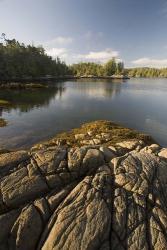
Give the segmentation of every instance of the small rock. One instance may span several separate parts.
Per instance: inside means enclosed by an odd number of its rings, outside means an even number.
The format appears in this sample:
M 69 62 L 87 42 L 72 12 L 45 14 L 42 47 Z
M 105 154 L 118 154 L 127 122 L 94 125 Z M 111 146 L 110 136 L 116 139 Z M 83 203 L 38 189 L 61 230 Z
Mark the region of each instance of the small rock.
M 58 139 L 56 142 L 57 145 L 60 146 L 65 145 L 66 144 L 66 140 L 64 139 Z
M 92 140 L 84 140 L 80 142 L 82 145 L 94 145 L 94 141 Z
M 87 134 L 76 134 L 75 137 L 76 140 L 81 140 L 85 139 L 86 135 Z
M 117 152 L 117 149 L 113 146 L 109 146 L 108 148 L 114 152 Z
M 98 139 L 103 139 L 101 135 L 97 134 L 95 137 Z
M 159 150 L 160 148 L 161 147 L 157 144 L 153 144 L 148 147 L 150 148 L 155 151 L 152 152 Z
M 167 148 L 163 148 L 159 153 L 158 155 L 161 157 L 166 158 L 167 158 Z
M 101 140 L 99 139 L 93 139 L 94 144 L 97 145 L 101 144 Z
M 135 149 L 139 144 L 140 146 L 140 142 L 137 140 L 133 140 L 129 141 L 125 141 L 115 144 L 123 148 L 125 148 L 131 150 Z
M 89 131 L 86 133 L 90 136 L 93 136 L 93 131 Z
M 108 133 L 101 133 L 102 137 L 105 139 L 111 139 L 111 135 Z
M 156 144 L 151 144 L 153 145 L 147 146 L 141 149 L 141 152 L 146 152 L 152 154 L 150 153 L 155 153 L 159 151 L 160 150 L 160 146 Z

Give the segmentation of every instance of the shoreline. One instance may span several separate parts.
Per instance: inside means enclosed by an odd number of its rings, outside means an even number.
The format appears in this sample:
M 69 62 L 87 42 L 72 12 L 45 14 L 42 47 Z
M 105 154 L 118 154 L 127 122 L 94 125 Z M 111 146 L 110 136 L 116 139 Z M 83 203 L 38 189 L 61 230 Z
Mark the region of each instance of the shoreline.
M 57 145 L 57 146 L 76 147 L 80 147 L 86 145 L 90 145 L 95 146 L 101 144 L 106 146 L 110 145 L 114 146 L 118 143 L 129 140 L 140 140 L 144 141 L 148 145 L 155 143 L 157 143 L 149 134 L 143 133 L 131 128 L 125 127 L 119 124 L 117 124 L 111 121 L 105 120 L 97 120 L 90 122 L 84 123 L 77 128 L 70 129 L 56 134 L 50 138 L 44 140 L 40 140 L 34 144 L 26 147 L 10 148 L 4 147 L 0 148 L 0 152 L 2 150 L 10 151 L 29 150 L 33 148 L 49 147 Z M 108 134 L 104 138 L 96 135 L 97 133 Z
M 86 79 L 109 79 L 113 80 L 116 79 L 125 80 L 130 79 L 129 77 L 125 76 L 62 76 L 58 77 L 51 76 L 47 77 L 35 77 L 19 78 L 12 78 L 0 79 L 0 85 L 4 83 L 15 82 L 28 82 L 45 81 L 62 80 L 69 80 Z
M 96 120 L 91 122 L 83 123 L 80 127 L 71 129 L 57 134 L 50 139 L 45 141 L 41 142 L 35 144 L 34 147 L 43 145 L 46 146 L 56 145 L 61 146 L 66 145 L 64 146 L 73 147 L 87 145 L 96 145 L 100 144 L 109 145 L 109 144 L 114 146 L 117 143 L 119 143 L 126 140 L 142 140 L 147 144 L 157 143 L 155 141 L 150 135 L 143 133 L 131 128 L 125 127 L 119 124 L 117 124 L 111 121 L 105 120 Z M 108 134 L 108 136 L 104 136 L 104 137 L 105 138 L 95 135 L 99 133 Z M 94 141 L 94 137 L 98 140 Z
M 12 78 L 0 79 L 0 85 L 4 84 L 5 83 L 23 83 L 40 82 L 50 82 L 57 81 L 62 80 L 60 81 L 71 80 L 88 79 L 104 80 L 108 79 L 109 80 L 121 80 L 138 79 L 167 79 L 167 77 L 138 77 L 120 76 L 60 76 L 58 77 L 50 76 L 48 77 L 36 77 L 18 78 Z

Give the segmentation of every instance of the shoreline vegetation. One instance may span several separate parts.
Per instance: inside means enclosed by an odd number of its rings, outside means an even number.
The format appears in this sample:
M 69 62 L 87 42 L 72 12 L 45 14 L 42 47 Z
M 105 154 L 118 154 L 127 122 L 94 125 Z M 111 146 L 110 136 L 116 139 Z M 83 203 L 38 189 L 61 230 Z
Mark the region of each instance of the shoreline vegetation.
M 44 88 L 48 88 L 48 85 L 40 83 L 28 83 L 26 82 L 25 84 L 21 83 L 23 82 L 18 80 L 17 82 L 8 82 L 8 80 L 5 84 L 5 82 L 2 83 L 1 81 L 0 85 L 0 89 L 20 89 L 18 90 L 24 89 L 22 90 L 27 89 L 35 89 Z M 0 106 L 1 104 L 1 99 L 0 101 Z
M 46 54 L 45 50 L 42 46 L 26 45 L 17 41 L 16 39 L 7 39 L 4 33 L 3 35 L 3 41 L 0 45 L 0 85 L 2 85 L 11 82 L 20 82 L 24 83 L 28 82 L 60 80 L 79 79 L 85 78 L 94 79 L 121 79 L 125 80 L 132 77 L 141 78 L 167 78 L 167 68 L 158 69 L 145 67 L 146 68 L 125 68 L 123 62 L 119 61 L 115 58 L 111 58 L 110 60 L 105 63 L 85 62 L 81 62 L 70 65 L 68 65 L 64 62 L 58 57 L 54 59 Z
M 123 75 L 102 76 L 86 75 L 88 76 L 80 76 L 67 75 L 63 76 L 49 76 L 30 78 L 32 77 L 20 78 L 12 78 L 0 80 L 0 89 L 7 88 L 17 88 L 17 86 L 24 89 L 25 88 L 37 88 L 44 87 L 44 85 L 40 83 L 35 83 L 38 82 L 51 82 L 55 80 L 70 80 L 89 79 L 109 79 L 113 80 L 116 79 L 125 80 L 130 79 L 130 77 Z M 22 84 L 23 83 L 25 84 Z M 46 88 L 46 85 L 45 86 Z
M 5 119 L 1 118 L 0 119 L 0 127 L 4 127 L 7 126 L 7 121 Z
M 84 145 L 95 145 L 102 144 L 106 146 L 110 145 L 114 146 L 118 143 L 121 143 L 122 141 L 133 140 L 140 140 L 144 141 L 145 144 L 149 145 L 153 143 L 155 143 L 155 141 L 150 135 L 142 133 L 134 129 L 128 128 L 112 122 L 113 121 L 101 120 L 96 120 L 98 121 L 94 121 L 82 124 L 79 128 L 75 128 L 68 131 L 65 131 L 61 133 L 59 133 L 51 139 L 40 143 L 35 144 L 33 148 L 48 147 L 54 146 L 56 145 L 61 146 L 76 147 Z M 97 134 L 101 134 L 102 132 L 102 136 L 98 136 Z
M 42 46 L 26 45 L 17 41 L 16 39 L 7 39 L 5 34 L 1 34 L 3 35 L 3 41 L 0 45 L 0 82 L 5 83 L 11 81 L 27 81 L 52 80 L 56 80 L 88 78 L 113 79 L 126 79 L 129 77 L 125 75 L 124 63 L 113 58 L 104 64 L 92 62 L 82 62 L 71 65 L 68 65 L 64 62 L 58 57 L 54 59 L 46 54 L 45 50 Z
M 90 122 L 84 123 L 80 127 L 65 131 L 57 134 L 50 139 L 36 143 L 32 148 L 34 150 L 46 147 L 62 146 L 69 147 L 80 147 L 84 145 L 93 145 L 95 146 L 101 144 L 105 146 L 114 146 L 124 141 L 132 141 L 136 140 L 139 141 L 143 141 L 145 144 L 150 145 L 157 142 L 149 135 L 127 127 L 124 127 L 111 121 L 105 120 L 98 120 Z M 6 126 L 7 122 L 2 118 L 0 118 L 0 126 Z M 9 150 L 4 148 L 0 149 L 1 150 Z M 9 151 L 15 151 L 14 149 Z M 24 149 L 23 147 L 19 149 Z
M 7 106 L 12 104 L 9 102 L 10 101 L 0 99 L 0 106 Z

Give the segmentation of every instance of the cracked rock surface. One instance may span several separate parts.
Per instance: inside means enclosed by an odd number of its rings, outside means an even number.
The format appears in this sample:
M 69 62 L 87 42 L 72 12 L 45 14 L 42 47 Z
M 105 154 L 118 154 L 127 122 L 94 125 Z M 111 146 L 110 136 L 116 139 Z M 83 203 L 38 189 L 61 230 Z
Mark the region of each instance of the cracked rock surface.
M 135 139 L 112 145 L 99 144 L 78 146 L 56 145 L 45 145 L 38 147 L 34 147 L 28 151 L 19 151 L 0 154 L 0 250 L 106 250 L 167 249 L 167 164 L 166 149 L 162 148 L 158 144 L 147 145 L 145 141 Z M 109 140 L 109 136 L 106 132 L 102 135 L 97 133 L 97 137 L 104 136 Z M 95 139 L 94 134 L 89 132 L 90 140 Z M 83 140 L 83 136 L 76 135 L 77 139 Z

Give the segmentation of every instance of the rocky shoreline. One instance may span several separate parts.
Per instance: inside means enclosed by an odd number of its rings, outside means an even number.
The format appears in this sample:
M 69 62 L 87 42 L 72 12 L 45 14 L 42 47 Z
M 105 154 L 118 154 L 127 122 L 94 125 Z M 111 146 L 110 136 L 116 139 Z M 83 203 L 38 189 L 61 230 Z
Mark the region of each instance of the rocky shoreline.
M 167 149 L 159 146 L 150 137 L 105 121 L 92 122 L 68 133 L 64 133 L 49 141 L 34 146 L 28 151 L 23 150 L 14 152 L 0 152 L 0 250 L 16 249 L 21 250 L 54 250 L 109 250 L 167 249 Z
M 25 82 L 38 82 L 42 81 L 43 82 L 47 81 L 62 80 L 70 80 L 87 79 L 112 79 L 110 80 L 119 79 L 126 80 L 130 79 L 130 77 L 125 75 L 121 75 L 103 76 L 99 76 L 89 75 L 79 76 L 67 75 L 65 76 L 52 76 L 34 77 L 16 78 L 12 78 L 0 79 L 0 83 L 3 84 L 5 83 L 16 82 L 20 83 Z

